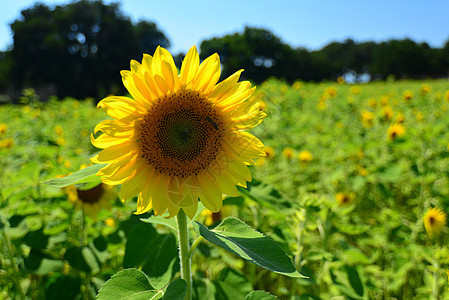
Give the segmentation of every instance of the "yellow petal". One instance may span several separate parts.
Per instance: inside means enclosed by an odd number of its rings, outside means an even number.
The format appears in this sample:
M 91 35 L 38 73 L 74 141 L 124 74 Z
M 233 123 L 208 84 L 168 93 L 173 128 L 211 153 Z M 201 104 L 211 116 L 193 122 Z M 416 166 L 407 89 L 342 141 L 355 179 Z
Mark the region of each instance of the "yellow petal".
M 112 137 L 123 138 L 129 138 L 134 135 L 134 130 L 135 126 L 131 126 L 128 124 L 121 122 L 117 120 L 105 120 L 103 121 L 102 121 L 95 127 L 94 131 L 95 135 L 98 131 L 101 131 Z
M 120 158 L 136 150 L 137 146 L 135 142 L 131 141 L 127 141 L 120 144 L 112 146 L 106 149 L 101 151 L 95 158 L 97 162 L 104 163 L 110 162 L 112 161 Z
M 143 107 L 149 107 L 152 99 L 152 97 L 148 87 L 147 87 L 139 76 L 131 71 L 124 70 L 120 72 L 122 77 L 122 81 L 124 85 L 135 101 Z
M 201 193 L 200 198 L 203 203 L 205 207 L 213 212 L 217 212 L 221 209 L 222 205 L 222 194 L 219 188 L 212 182 L 205 177 L 201 175 L 197 177 L 201 185 Z
M 112 146 L 120 144 L 129 140 L 129 138 L 119 138 L 108 136 L 109 135 L 103 133 L 100 136 L 95 139 L 92 133 L 90 137 L 92 145 L 93 145 L 98 148 L 104 149 Z
M 127 97 L 112 96 L 103 99 L 98 103 L 97 107 L 101 108 L 111 117 L 115 119 L 119 120 L 123 122 L 128 122 L 133 120 L 146 112 L 137 102 L 132 99 Z
M 147 54 L 143 54 L 142 66 L 143 66 L 146 72 L 150 72 L 151 68 L 152 60 L 152 56 Z
M 239 87 L 240 86 L 236 84 L 240 78 L 240 74 L 244 71 L 241 69 L 226 79 L 221 82 L 217 85 L 215 87 L 208 97 L 213 98 L 220 98 L 229 93 L 236 91 Z
M 158 176 L 155 176 L 151 183 L 150 190 L 152 200 L 153 210 L 156 215 L 162 215 L 167 209 L 167 190 L 169 181 L 168 177 L 162 174 L 158 174 Z
M 129 176 L 138 169 L 144 166 L 147 166 L 147 162 L 145 160 L 141 159 L 136 159 L 129 161 L 125 159 L 126 163 L 119 169 L 113 174 L 107 177 L 103 177 L 101 174 L 97 173 L 97 175 L 101 177 L 102 180 L 105 184 L 114 185 L 122 184 L 128 177 Z
M 195 46 L 191 47 L 184 59 L 182 63 L 180 77 L 180 84 L 184 86 L 188 86 L 195 76 L 198 70 L 199 66 L 199 56 L 197 50 Z
M 147 185 L 143 188 L 145 189 L 139 194 L 137 202 L 137 206 L 136 211 L 134 214 L 142 214 L 149 211 L 152 207 L 152 200 L 150 196 L 149 189 L 149 185 Z
M 128 164 L 132 164 L 133 160 L 137 156 L 136 153 L 130 152 L 130 154 L 126 156 L 119 160 L 114 161 L 110 163 L 106 166 L 102 168 L 98 171 L 96 175 L 102 177 L 108 177 L 112 176 L 125 165 Z
M 148 177 L 151 173 L 152 169 L 146 166 L 142 166 L 126 179 L 122 185 L 120 193 L 120 197 L 123 202 L 137 195 L 142 192 L 145 187 L 145 182 Z
M 220 60 L 218 54 L 215 53 L 204 60 L 201 64 L 197 72 L 193 81 L 192 90 L 200 91 L 204 94 L 208 94 L 212 91 L 219 79 L 220 75 Z
M 193 219 L 197 211 L 198 205 L 198 201 L 195 201 L 195 204 L 191 206 L 182 208 L 186 214 L 190 219 Z

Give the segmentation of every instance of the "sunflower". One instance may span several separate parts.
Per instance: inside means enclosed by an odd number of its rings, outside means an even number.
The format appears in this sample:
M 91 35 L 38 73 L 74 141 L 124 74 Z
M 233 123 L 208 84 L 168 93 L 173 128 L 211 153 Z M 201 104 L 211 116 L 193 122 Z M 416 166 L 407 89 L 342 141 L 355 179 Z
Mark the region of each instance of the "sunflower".
M 444 211 L 438 208 L 432 208 L 428 210 L 423 218 L 425 228 L 430 237 L 441 232 L 443 228 L 446 223 L 446 215 Z
M 91 217 L 91 218 L 96 219 L 100 210 L 103 208 L 110 208 L 111 200 L 115 197 L 115 193 L 113 191 L 113 187 L 105 184 L 101 182 L 100 184 L 90 189 L 84 190 L 77 189 L 75 185 L 71 185 L 63 188 L 66 194 L 68 199 L 75 207 L 75 208 L 80 210 L 83 209 L 85 213 Z
M 299 152 L 298 157 L 299 161 L 303 163 L 307 163 L 313 160 L 313 156 L 312 153 L 306 150 Z
M 398 123 L 397 123 L 390 126 L 387 131 L 388 140 L 392 141 L 404 135 L 405 133 L 405 128 L 402 124 Z
M 353 201 L 355 197 L 355 194 L 352 192 L 340 192 L 335 195 L 335 197 L 337 202 L 339 206 L 346 206 L 352 204 Z
M 265 155 L 261 141 L 243 130 L 257 126 L 266 115 L 259 107 L 259 101 L 249 99 L 255 88 L 247 81 L 238 82 L 242 70 L 238 71 L 217 85 L 220 74 L 220 60 L 217 54 L 210 56 L 200 64 L 196 47 L 191 48 L 183 61 L 179 76 L 172 56 L 165 48 L 158 47 L 153 56 L 145 54 L 141 63 L 132 60 L 130 70 L 121 71 L 123 82 L 132 98 L 115 96 L 105 98 L 97 104 L 113 119 L 100 122 L 95 128 L 94 133 L 103 132 L 99 137 L 90 136 L 93 145 L 104 150 L 91 159 L 95 163 L 108 164 L 97 173 L 104 183 L 112 185 L 122 184 L 120 195 L 122 201 L 138 196 L 136 215 L 153 209 L 155 215 L 163 215 L 168 209 L 169 217 L 176 216 L 181 207 L 190 218 L 195 215 L 199 199 L 211 212 L 218 212 L 222 205 L 222 194 L 238 196 L 236 185 L 246 187 L 246 182 L 251 180 L 251 174 L 246 165 L 254 164 L 254 159 Z
M 287 160 L 291 160 L 293 157 L 295 153 L 294 149 L 291 148 L 291 147 L 287 147 L 283 149 L 283 155 Z

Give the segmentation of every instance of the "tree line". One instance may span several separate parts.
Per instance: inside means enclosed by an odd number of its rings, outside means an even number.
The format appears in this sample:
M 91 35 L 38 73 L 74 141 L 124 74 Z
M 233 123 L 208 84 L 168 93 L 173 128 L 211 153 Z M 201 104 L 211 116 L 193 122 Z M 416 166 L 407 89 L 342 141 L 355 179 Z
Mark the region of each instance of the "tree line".
M 13 35 L 13 46 L 8 50 L 0 53 L 0 93 L 9 95 L 14 98 L 20 95 L 22 88 L 33 87 L 41 94 L 46 95 L 54 94 L 61 98 L 67 96 L 79 98 L 90 97 L 101 98 L 110 93 L 123 93 L 119 70 L 128 69 L 130 59 L 141 60 L 143 53 L 153 53 L 157 46 L 170 47 L 170 41 L 155 23 L 145 20 L 134 23 L 121 10 L 117 3 L 105 4 L 101 1 L 92 1 L 85 0 L 52 7 L 39 3 L 22 11 L 21 16 L 10 25 Z M 213 38 L 203 41 L 200 46 L 200 57 L 203 59 L 215 52 L 219 53 L 223 69 L 223 78 L 242 68 L 246 79 L 259 83 L 272 76 L 282 78 L 290 82 L 297 80 L 312 81 L 333 80 L 342 75 L 352 73 L 356 78 L 368 74 L 371 80 L 383 80 L 392 75 L 400 79 L 407 78 L 414 79 L 447 77 L 449 73 L 449 39 L 442 48 L 433 48 L 425 43 L 417 43 L 409 39 L 387 41 L 378 43 L 370 41 L 358 43 L 350 39 L 340 42 L 333 42 L 316 51 L 292 47 L 268 30 L 261 28 L 246 27 L 243 32 Z M 180 66 L 184 53 L 177 53 L 174 61 Z

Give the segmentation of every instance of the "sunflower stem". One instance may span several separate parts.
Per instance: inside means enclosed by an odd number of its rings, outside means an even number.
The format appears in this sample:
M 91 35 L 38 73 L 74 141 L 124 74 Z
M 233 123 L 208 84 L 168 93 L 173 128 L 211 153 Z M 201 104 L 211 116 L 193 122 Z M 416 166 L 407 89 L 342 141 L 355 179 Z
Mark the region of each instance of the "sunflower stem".
M 183 210 L 181 208 L 176 217 L 177 221 L 178 229 L 178 235 L 180 262 L 181 273 L 181 277 L 187 282 L 187 293 L 185 299 L 190 300 L 192 299 L 192 288 L 191 267 L 189 253 L 189 240 L 187 224 L 187 218 Z
M 201 236 L 199 236 L 193 243 L 190 248 L 187 254 L 188 258 L 191 259 L 195 250 L 198 245 L 204 238 Z

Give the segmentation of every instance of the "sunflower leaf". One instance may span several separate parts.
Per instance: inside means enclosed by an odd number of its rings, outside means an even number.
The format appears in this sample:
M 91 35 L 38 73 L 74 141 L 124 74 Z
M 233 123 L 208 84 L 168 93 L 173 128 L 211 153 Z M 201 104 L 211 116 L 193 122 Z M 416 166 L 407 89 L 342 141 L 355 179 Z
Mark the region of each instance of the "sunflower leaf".
M 95 174 L 107 164 L 96 164 L 85 168 L 74 173 L 62 178 L 56 178 L 43 182 L 44 183 L 55 187 L 60 188 L 74 184 L 87 183 L 95 181 L 98 181 L 99 177 Z
M 196 231 L 208 241 L 228 251 L 271 271 L 291 277 L 305 278 L 294 267 L 291 260 L 287 255 L 274 241 L 251 228 L 241 220 L 231 217 L 225 219 L 216 227 L 212 231 L 200 223 L 195 222 L 194 226 Z
M 137 300 L 142 299 L 160 299 L 163 295 L 163 293 L 154 289 L 151 285 L 145 274 L 136 269 L 125 269 L 112 276 L 103 286 L 100 290 L 97 296 L 96 300 L 108 299 L 106 300 L 125 299 L 133 299 Z

